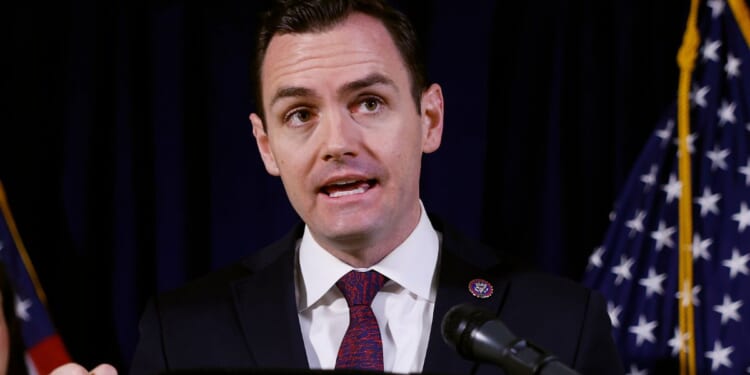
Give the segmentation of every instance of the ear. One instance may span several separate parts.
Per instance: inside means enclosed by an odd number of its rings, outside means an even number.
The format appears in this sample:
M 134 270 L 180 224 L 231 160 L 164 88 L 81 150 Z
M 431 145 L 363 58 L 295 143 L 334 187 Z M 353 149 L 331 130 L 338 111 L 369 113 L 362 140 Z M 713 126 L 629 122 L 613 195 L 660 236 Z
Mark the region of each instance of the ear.
M 432 84 L 428 89 L 424 91 L 421 97 L 421 122 L 424 131 L 423 148 L 423 152 L 430 153 L 438 149 L 441 143 L 443 129 L 444 109 L 444 101 L 441 87 L 437 84 Z
M 253 113 L 248 116 L 252 124 L 253 132 L 259 152 L 268 173 L 274 176 L 279 176 L 280 172 L 274 156 L 269 145 L 269 139 L 263 125 L 263 121 L 257 114 Z

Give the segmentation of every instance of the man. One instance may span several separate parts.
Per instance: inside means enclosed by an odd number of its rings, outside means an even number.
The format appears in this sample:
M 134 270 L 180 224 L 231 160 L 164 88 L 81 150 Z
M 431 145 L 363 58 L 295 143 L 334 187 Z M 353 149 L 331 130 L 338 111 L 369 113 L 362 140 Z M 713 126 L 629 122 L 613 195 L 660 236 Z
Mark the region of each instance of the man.
M 468 302 L 492 311 L 517 335 L 531 340 L 583 374 L 623 374 L 610 334 L 610 325 L 601 296 L 568 281 L 548 276 L 515 272 L 498 252 L 465 239 L 437 218 L 428 216 L 418 194 L 422 155 L 439 148 L 443 127 L 443 94 L 439 84 L 427 85 L 414 30 L 405 17 L 379 0 L 319 0 L 315 1 L 281 1 L 264 19 L 258 45 L 258 112 L 249 116 L 263 163 L 269 174 L 280 177 L 291 203 L 303 222 L 284 238 L 231 267 L 221 270 L 178 290 L 159 296 L 146 307 L 140 326 L 141 336 L 130 373 L 149 374 L 170 370 L 223 368 L 244 369 L 366 368 L 396 373 L 501 374 L 498 367 L 488 364 L 478 365 L 459 356 L 442 338 L 440 324 L 449 308 Z M 362 319 L 346 291 L 378 282 L 373 301 L 364 303 Z M 375 316 L 376 328 L 368 327 L 367 340 L 352 338 L 349 324 Z M 369 271 L 367 280 L 349 288 L 342 280 Z M 364 344 L 377 348 L 351 354 L 347 346 Z M 365 366 L 353 359 L 366 351 L 369 356 Z

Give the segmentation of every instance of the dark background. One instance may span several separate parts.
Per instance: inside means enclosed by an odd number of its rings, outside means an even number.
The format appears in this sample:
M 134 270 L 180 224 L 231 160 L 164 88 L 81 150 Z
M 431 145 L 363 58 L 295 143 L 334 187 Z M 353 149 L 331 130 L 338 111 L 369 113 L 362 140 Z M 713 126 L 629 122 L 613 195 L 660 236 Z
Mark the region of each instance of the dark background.
M 205 2 L 159 1 L 91 1 L 7 4 L 0 17 L 3 29 L 4 115 L 0 123 L 0 175 L 21 234 L 47 294 L 52 317 L 73 358 L 87 366 L 106 361 L 126 371 L 137 337 L 137 321 L 146 299 L 158 291 L 169 289 L 250 253 L 286 232 L 296 219 L 278 180 L 267 175 L 258 155 L 247 116 L 255 106 L 248 80 L 256 13 L 263 2 L 232 0 Z M 676 97 L 677 73 L 675 58 L 686 20 L 689 1 L 616 0 L 504 1 L 402 1 L 394 3 L 412 16 L 426 44 L 430 78 L 443 86 L 447 105 L 442 149 L 425 157 L 422 193 L 425 206 L 469 235 L 523 258 L 541 269 L 575 279 L 581 277 L 590 251 L 602 241 L 614 199 L 661 113 Z

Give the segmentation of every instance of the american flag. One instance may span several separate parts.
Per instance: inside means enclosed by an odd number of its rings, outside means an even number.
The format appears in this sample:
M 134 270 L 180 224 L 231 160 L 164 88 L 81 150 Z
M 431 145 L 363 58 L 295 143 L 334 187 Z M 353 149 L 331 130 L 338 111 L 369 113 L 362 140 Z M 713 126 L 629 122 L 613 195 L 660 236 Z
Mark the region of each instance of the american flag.
M 616 202 L 603 243 L 593 251 L 582 282 L 602 292 L 608 301 L 608 310 L 613 326 L 613 335 L 629 375 L 676 373 L 682 348 L 693 357 L 697 374 L 750 374 L 750 49 L 750 14 L 746 0 L 711 0 L 695 5 L 699 38 L 690 82 L 689 125 L 685 144 L 689 154 L 692 221 L 691 246 L 685 254 L 692 257 L 692 284 L 687 290 L 679 280 L 679 202 L 682 197 L 683 183 L 678 172 L 678 102 L 666 111 L 644 148 Z M 679 305 L 693 306 L 693 329 L 679 330 Z M 695 345 L 691 354 L 690 339 Z M 685 360 L 681 369 L 685 374 Z
M 46 310 L 44 293 L 40 287 L 33 268 L 21 240 L 10 211 L 2 184 L 0 184 L 0 207 L 2 211 L 0 218 L 0 258 L 15 293 L 15 313 L 21 324 L 21 330 L 23 341 L 25 345 L 26 362 L 29 373 L 42 375 L 50 373 L 54 368 L 71 361 L 64 345 L 57 333 Z

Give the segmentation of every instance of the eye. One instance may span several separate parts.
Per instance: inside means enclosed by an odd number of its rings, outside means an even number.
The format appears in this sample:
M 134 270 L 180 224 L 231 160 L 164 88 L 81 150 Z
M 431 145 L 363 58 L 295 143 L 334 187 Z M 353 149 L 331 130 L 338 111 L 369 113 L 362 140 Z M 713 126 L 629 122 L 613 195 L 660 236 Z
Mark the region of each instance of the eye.
M 284 118 L 284 123 L 292 127 L 296 127 L 301 126 L 313 120 L 314 114 L 309 108 L 298 108 L 289 112 Z
M 357 107 L 355 110 L 356 112 L 369 113 L 374 113 L 378 112 L 381 108 L 384 102 L 380 98 L 376 97 L 365 97 L 359 102 Z
M 379 107 L 380 103 L 379 101 L 373 98 L 367 98 L 363 103 L 363 107 L 369 111 L 374 111 Z

